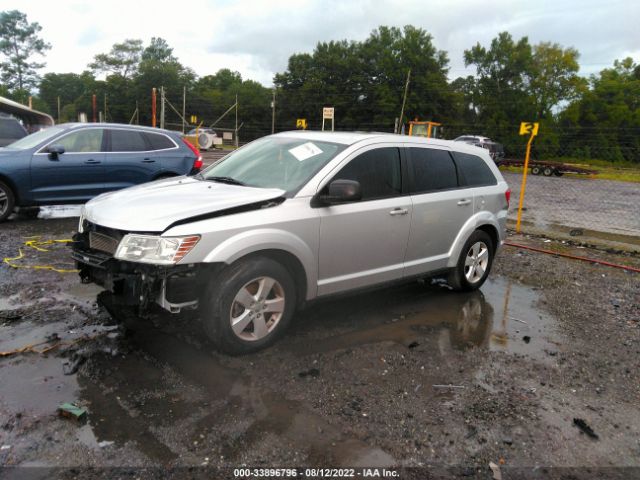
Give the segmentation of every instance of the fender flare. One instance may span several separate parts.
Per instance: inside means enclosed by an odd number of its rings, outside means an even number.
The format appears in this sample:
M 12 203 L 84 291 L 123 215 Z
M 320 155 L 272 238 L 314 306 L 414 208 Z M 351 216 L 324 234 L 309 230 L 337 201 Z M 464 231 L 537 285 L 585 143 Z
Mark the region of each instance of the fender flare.
M 304 270 L 307 283 L 307 300 L 314 298 L 317 292 L 317 263 L 313 252 L 302 239 L 292 233 L 280 230 L 263 228 L 240 233 L 225 240 L 208 253 L 202 262 L 207 263 L 219 263 L 230 264 L 248 255 L 265 250 L 279 250 L 292 255 L 297 258 Z
M 495 220 L 495 216 L 490 212 L 486 211 L 482 211 L 475 214 L 465 222 L 454 241 L 448 254 L 449 258 L 447 265 L 448 268 L 454 268 L 457 264 L 460 254 L 465 243 L 474 231 L 481 227 L 486 225 L 490 226 L 496 230 L 497 236 L 500 240 L 499 243 L 502 243 L 502 238 L 501 229 L 499 223 Z M 496 250 L 498 249 L 500 245 L 496 245 Z

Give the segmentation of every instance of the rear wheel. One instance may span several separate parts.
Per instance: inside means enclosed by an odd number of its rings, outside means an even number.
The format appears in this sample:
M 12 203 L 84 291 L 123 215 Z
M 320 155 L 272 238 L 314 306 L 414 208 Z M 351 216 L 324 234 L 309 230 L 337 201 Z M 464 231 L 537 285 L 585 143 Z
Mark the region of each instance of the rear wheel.
M 550 167 L 545 167 L 543 170 L 543 175 L 549 177 L 547 176 L 552 176 L 554 171 L 555 170 Z
M 533 166 L 531 169 L 531 173 L 534 175 L 540 175 L 541 173 L 541 168 L 538 166 Z
M 15 205 L 15 196 L 11 188 L 4 183 L 0 181 L 0 222 L 4 221 L 10 216 L 14 209 Z
M 478 289 L 484 283 L 491 269 L 493 258 L 495 248 L 489 235 L 485 231 L 477 230 L 469 237 L 462 250 L 456 266 L 450 273 L 448 279 L 448 283 L 455 291 L 469 291 Z
M 253 257 L 238 261 L 211 279 L 200 303 L 202 320 L 205 331 L 213 343 L 221 350 L 230 354 L 246 354 L 260 350 L 274 343 L 284 333 L 292 318 L 296 303 L 296 291 L 293 279 L 285 267 L 273 260 L 263 257 Z
M 561 171 L 560 171 L 556 169 L 557 170 L 553 170 L 555 171 L 553 172 L 555 176 L 560 177 L 565 173 Z

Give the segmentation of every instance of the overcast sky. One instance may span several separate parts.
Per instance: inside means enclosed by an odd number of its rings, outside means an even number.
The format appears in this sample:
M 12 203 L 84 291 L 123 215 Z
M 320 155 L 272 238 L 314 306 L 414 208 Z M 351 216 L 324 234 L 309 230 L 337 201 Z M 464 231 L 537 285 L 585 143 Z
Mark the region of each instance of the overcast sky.
M 479 42 L 485 46 L 501 31 L 509 31 L 516 39 L 527 35 L 531 42 L 550 41 L 577 48 L 581 54 L 581 74 L 588 75 L 610 66 L 614 60 L 628 56 L 640 61 L 640 0 L 622 0 L 497 0 L 493 1 L 459 0 L 440 1 L 418 0 L 282 0 L 188 0 L 184 1 L 88 0 L 0 0 L 0 10 L 18 9 L 26 13 L 29 21 L 38 21 L 43 28 L 41 36 L 53 45 L 47 54 L 45 71 L 81 73 L 96 53 L 107 52 L 113 44 L 128 38 L 141 38 L 147 43 L 153 35 L 166 39 L 181 62 L 195 70 L 198 75 L 213 74 L 222 67 L 239 71 L 244 77 L 271 86 L 274 73 L 284 71 L 290 54 L 312 51 L 317 42 L 342 39 L 363 40 L 379 25 L 398 26 L 409 24 L 425 29 L 432 34 L 437 48 L 449 52 L 451 78 L 466 74 L 462 52 Z

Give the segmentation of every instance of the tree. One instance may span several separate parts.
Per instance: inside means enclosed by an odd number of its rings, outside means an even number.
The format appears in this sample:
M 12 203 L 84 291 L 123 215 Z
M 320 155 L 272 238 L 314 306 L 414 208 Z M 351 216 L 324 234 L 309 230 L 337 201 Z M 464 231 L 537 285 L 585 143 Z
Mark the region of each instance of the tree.
M 93 62 L 89 64 L 89 68 L 95 72 L 103 72 L 118 75 L 123 78 L 128 79 L 136 73 L 143 51 L 143 44 L 142 40 L 136 39 L 127 39 L 122 43 L 117 43 L 113 45 L 110 52 L 95 55 Z
M 562 102 L 569 102 L 579 97 L 586 89 L 587 81 L 578 75 L 579 67 L 578 61 L 579 55 L 578 51 L 572 47 L 564 49 L 557 43 L 543 42 L 533 47 L 533 59 L 530 83 L 530 89 L 534 98 L 537 119 L 543 119 L 552 117 L 552 110 Z
M 165 40 L 159 37 L 151 37 L 150 45 L 145 48 L 141 55 L 141 61 L 167 62 L 169 61 L 174 62 L 178 60 L 173 55 L 173 48 L 171 48 Z
M 11 91 L 17 91 L 19 95 L 27 96 L 29 90 L 35 86 L 39 79 L 37 71 L 46 65 L 29 59 L 35 55 L 42 56 L 52 47 L 37 35 L 43 29 L 37 22 L 29 23 L 25 14 L 16 10 L 0 12 L 0 52 L 5 58 L 0 64 L 0 77 L 4 85 Z

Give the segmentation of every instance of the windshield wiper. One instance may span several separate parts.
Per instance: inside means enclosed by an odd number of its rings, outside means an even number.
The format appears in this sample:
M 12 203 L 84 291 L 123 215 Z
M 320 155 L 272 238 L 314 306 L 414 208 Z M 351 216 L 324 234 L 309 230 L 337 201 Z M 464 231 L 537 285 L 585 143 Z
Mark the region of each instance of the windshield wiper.
M 221 176 L 214 176 L 210 177 L 207 177 L 206 180 L 214 181 L 216 182 L 229 184 L 242 186 L 246 186 L 246 184 L 242 182 L 231 177 Z

